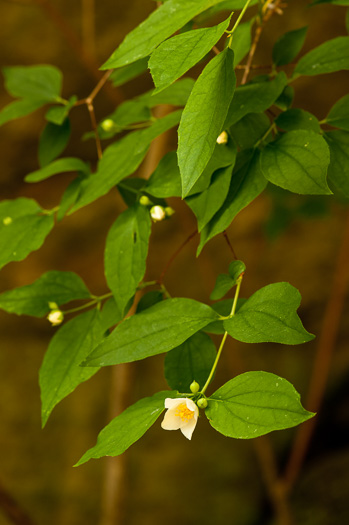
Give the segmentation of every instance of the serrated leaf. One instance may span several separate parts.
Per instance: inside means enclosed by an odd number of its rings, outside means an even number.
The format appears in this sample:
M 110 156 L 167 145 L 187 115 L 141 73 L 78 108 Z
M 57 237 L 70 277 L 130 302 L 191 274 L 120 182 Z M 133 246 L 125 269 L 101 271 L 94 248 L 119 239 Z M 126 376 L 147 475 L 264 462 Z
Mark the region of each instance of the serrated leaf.
M 191 299 L 178 298 L 167 300 L 157 304 L 138 314 L 126 319 L 90 354 L 82 366 L 106 366 L 139 360 L 151 356 L 166 352 L 178 346 L 195 333 L 212 321 L 216 320 L 219 316 L 208 306 Z
M 165 361 L 165 377 L 168 384 L 172 389 L 183 393 L 190 392 L 190 385 L 195 380 L 202 388 L 207 380 L 216 357 L 216 348 L 213 342 L 209 336 L 202 332 L 198 332 L 183 343 L 166 354 Z
M 63 152 L 69 140 L 71 132 L 71 128 L 69 119 L 65 119 L 67 120 L 60 126 L 49 122 L 45 127 L 40 136 L 38 156 L 39 156 L 39 163 L 42 168 L 51 162 Z
M 302 48 L 306 37 L 307 30 L 307 26 L 286 33 L 279 38 L 275 44 L 273 48 L 272 54 L 273 62 L 276 66 L 280 66 L 285 65 L 291 63 L 298 54 Z
M 233 99 L 230 105 L 224 126 L 225 130 L 249 113 L 259 113 L 264 111 L 270 107 L 275 102 L 282 92 L 287 84 L 287 78 L 284 72 L 280 72 L 274 79 L 267 81 L 264 80 L 259 82 L 254 81 L 242 86 L 239 86 L 235 91 Z
M 349 36 L 341 36 L 325 42 L 319 46 L 313 49 L 300 59 L 294 71 L 294 76 L 302 75 L 311 76 L 339 71 L 349 69 Z
M 228 27 L 231 16 L 220 24 L 211 28 L 198 29 L 177 35 L 167 40 L 154 50 L 149 61 L 149 66 L 156 88 L 154 93 L 158 93 L 179 78 L 206 56 L 222 36 L 224 32 Z
M 123 313 L 128 302 L 135 293 L 139 283 L 143 278 L 145 273 L 149 239 L 151 231 L 151 221 L 149 211 L 145 206 L 138 205 L 129 208 L 120 215 L 114 223 L 108 234 L 105 251 L 105 273 L 107 282 L 109 287 L 113 293 L 115 301 L 119 309 Z
M 72 272 L 51 271 L 44 274 L 32 284 L 27 285 L 4 292 L 0 296 L 0 308 L 8 312 L 20 315 L 24 314 L 39 317 L 46 315 L 50 311 L 49 302 L 55 302 L 58 306 L 76 299 L 86 299 L 91 297 L 90 293 L 79 276 Z
M 15 97 L 28 99 L 43 100 L 47 102 L 55 102 L 60 99 L 62 76 L 61 72 L 53 66 L 49 65 L 25 66 L 6 67 L 2 69 L 5 79 L 5 87 L 8 92 Z
M 6 200 L 0 203 L 0 268 L 12 261 L 19 261 L 25 259 L 31 252 L 40 248 L 48 234 L 54 226 L 54 220 L 53 215 L 44 214 L 42 209 L 33 199 L 20 198 L 13 200 Z
M 229 190 L 231 178 L 232 177 L 233 165 L 218 170 L 213 174 L 210 185 L 208 188 L 201 193 L 190 196 L 185 199 L 188 205 L 194 213 L 198 222 L 198 231 L 200 232 L 222 206 L 227 196 Z
M 135 442 L 142 437 L 145 433 L 155 422 L 165 409 L 164 402 L 166 398 L 176 397 L 176 392 L 164 391 L 140 400 L 128 408 L 114 419 L 99 433 L 96 445 L 85 453 L 75 466 L 82 464 L 93 458 L 97 459 L 104 456 L 117 456 L 121 454 Z
M 26 116 L 30 114 L 41 107 L 47 103 L 45 100 L 17 100 L 12 102 L 3 108 L 0 112 L 0 126 L 10 121 Z
M 146 71 L 148 67 L 148 63 L 149 57 L 145 57 L 139 60 L 114 71 L 109 78 L 109 79 L 113 84 L 116 87 L 120 86 L 133 79 L 137 77 Z
M 83 183 L 80 197 L 70 212 L 71 213 L 90 203 L 109 192 L 110 189 L 136 170 L 144 158 L 148 150 L 153 139 L 176 125 L 179 121 L 181 114 L 181 110 L 178 110 L 155 122 L 148 128 L 130 133 L 117 142 L 108 147 L 105 151 L 103 157 L 99 163 L 97 173 L 93 174 Z
M 349 197 L 349 133 L 345 131 L 336 130 L 338 131 L 327 132 L 323 135 L 330 149 L 331 161 L 328 170 L 328 178 L 330 185 L 346 197 Z
M 197 80 L 184 109 L 178 131 L 178 160 L 182 181 L 182 197 L 187 196 L 193 186 L 203 172 L 213 154 L 216 144 L 217 137 L 221 133 L 228 109 L 234 93 L 236 80 L 233 63 L 234 55 L 230 48 L 226 49 L 210 61 Z
M 62 125 L 65 120 L 68 116 L 70 111 L 74 106 L 78 98 L 75 94 L 74 96 L 70 97 L 66 104 L 54 106 L 49 108 L 45 115 L 46 120 L 54 124 L 58 125 Z
M 314 414 L 305 410 L 300 403 L 300 396 L 291 384 L 284 379 L 273 374 L 265 372 L 247 372 L 236 377 L 228 382 L 215 392 L 208 400 L 208 406 L 205 412 L 212 427 L 225 436 L 240 439 L 249 439 L 263 435 L 275 430 L 281 430 L 295 426 L 311 418 Z
M 311 113 L 298 108 L 292 108 L 280 114 L 274 121 L 276 125 L 280 128 L 285 131 L 296 131 L 300 129 L 313 131 L 316 133 L 321 133 L 321 128 L 318 119 Z
M 262 150 L 261 157 L 261 169 L 266 179 L 276 185 L 295 193 L 304 194 L 331 194 L 326 181 L 327 169 L 330 161 L 329 150 L 325 140 L 317 134 L 311 131 L 299 130 L 295 131 L 291 131 L 282 135 L 276 140 L 270 143 Z
M 59 328 L 53 337 L 44 358 L 39 374 L 42 405 L 42 425 L 45 426 L 46 422 L 54 407 L 69 394 L 74 391 L 77 386 L 91 377 L 98 371 L 98 368 L 84 368 L 79 366 L 82 360 L 89 354 L 91 350 L 103 338 L 103 331 L 99 316 L 99 312 L 95 309 L 89 311 L 77 316 Z
M 219 300 L 235 286 L 239 277 L 246 269 L 245 264 L 241 261 L 233 261 L 229 266 L 229 275 L 223 274 L 218 275 L 214 288 L 210 296 L 210 300 Z M 229 315 L 229 311 L 228 313 L 224 315 Z
M 145 20 L 141 24 L 128 34 L 122 43 L 111 56 L 103 65 L 101 69 L 119 68 L 149 55 L 156 47 L 182 27 L 198 14 L 223 0 L 185 0 L 169 0 L 158 8 Z M 153 28 L 157 28 L 156 32 Z
M 211 238 L 227 229 L 237 214 L 260 194 L 265 188 L 267 183 L 260 169 L 259 160 L 259 150 L 246 150 L 238 154 L 227 198 L 220 209 L 203 229 L 201 233 L 200 243 L 197 252 L 198 256 L 203 247 Z
M 349 131 L 349 94 L 343 97 L 334 104 L 326 118 L 326 123 L 344 130 Z
M 233 138 L 235 142 L 240 149 L 249 149 L 254 147 L 257 143 L 266 133 L 270 126 L 270 122 L 267 116 L 263 113 L 249 113 L 233 125 L 230 129 L 230 134 Z
M 301 302 L 301 296 L 298 290 L 288 283 L 283 282 L 269 285 L 259 290 L 248 299 L 234 316 L 229 319 L 224 321 L 224 326 L 231 337 L 245 343 L 251 343 L 270 342 L 294 345 L 304 343 L 313 339 L 313 335 L 308 333 L 304 328 L 296 312 Z
M 25 181 L 31 183 L 39 182 L 59 173 L 63 173 L 76 171 L 85 174 L 90 174 L 90 169 L 88 165 L 80 159 L 72 157 L 67 157 L 56 160 L 45 166 L 29 174 L 25 177 Z

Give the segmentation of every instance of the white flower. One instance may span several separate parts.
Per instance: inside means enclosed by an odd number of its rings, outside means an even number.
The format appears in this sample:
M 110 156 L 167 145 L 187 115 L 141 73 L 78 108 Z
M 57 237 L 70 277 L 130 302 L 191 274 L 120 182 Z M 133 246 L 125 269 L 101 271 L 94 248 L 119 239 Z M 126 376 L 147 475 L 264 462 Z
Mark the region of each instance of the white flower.
M 165 211 L 163 207 L 158 205 L 154 205 L 150 210 L 150 215 L 154 222 L 158 222 L 163 220 L 164 218 L 165 220 L 166 215 Z
M 218 145 L 219 144 L 226 144 L 228 141 L 228 133 L 226 131 L 222 131 L 222 133 L 218 136 L 216 141 Z
M 179 398 L 175 399 L 169 398 L 165 398 L 165 408 L 168 409 L 161 424 L 162 428 L 166 430 L 175 430 L 180 429 L 183 434 L 187 439 L 191 440 L 192 435 L 197 423 L 198 415 L 198 407 L 193 401 L 188 398 Z
M 54 326 L 61 324 L 64 319 L 64 315 L 62 311 L 58 310 L 53 310 L 48 314 L 47 318 L 51 323 Z

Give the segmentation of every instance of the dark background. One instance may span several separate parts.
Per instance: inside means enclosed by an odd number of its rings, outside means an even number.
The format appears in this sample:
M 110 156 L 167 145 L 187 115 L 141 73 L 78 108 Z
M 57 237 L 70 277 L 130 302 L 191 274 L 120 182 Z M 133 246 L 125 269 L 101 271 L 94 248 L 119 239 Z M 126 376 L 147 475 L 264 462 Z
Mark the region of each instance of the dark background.
M 111 369 L 104 369 L 61 403 L 54 411 L 45 429 L 40 429 L 40 396 L 38 386 L 38 371 L 47 345 L 54 332 L 47 321 L 0 313 L 0 481 L 38 525 L 78 525 L 107 524 L 102 515 L 107 460 L 93 460 L 76 470 L 71 467 L 95 441 L 98 432 L 108 421 L 115 404 Z M 288 281 L 300 290 L 303 298 L 299 312 L 307 330 L 318 336 L 313 342 L 300 346 L 227 344 L 213 388 L 242 370 L 265 370 L 279 374 L 294 384 L 307 408 L 306 397 L 327 304 L 333 290 L 332 285 L 346 220 L 345 206 L 333 197 L 307 199 L 282 192 L 267 191 L 238 216 L 228 232 L 238 257 L 246 262 L 247 270 L 241 294 L 247 296 L 271 282 Z M 121 471 L 121 515 L 115 523 L 147 525 L 155 523 L 256 525 L 273 523 L 273 514 L 255 447 L 251 441 L 228 440 L 211 429 L 205 418 L 201 418 L 190 443 L 178 432 L 163 432 L 158 421 L 144 438 L 125 453 Z M 0 62 L 2 66 L 51 63 L 64 72 L 63 96 L 87 96 L 96 83 L 91 71 L 106 60 L 128 32 L 147 16 L 154 6 L 151 0 L 100 0 L 94 4 L 93 0 L 40 2 L 0 1 Z M 337 335 L 324 404 L 317 418 L 317 428 L 303 469 L 290 498 L 295 524 L 308 525 L 343 524 L 349 521 L 348 489 L 349 451 L 348 364 L 348 306 L 346 302 Z M 103 271 L 103 251 L 107 231 L 124 205 L 115 191 L 66 219 L 55 228 L 40 251 L 32 253 L 25 261 L 8 265 L 0 273 L 0 291 L 31 283 L 44 272 L 54 269 L 76 271 L 94 294 L 106 293 Z M 57 205 L 72 175 L 62 175 L 35 185 L 23 184 L 24 175 L 38 168 L 37 154 L 38 138 L 44 124 L 44 109 L 30 116 L 7 124 L 0 129 L 1 147 L 0 189 L 2 198 L 31 197 L 47 208 Z M 345 34 L 345 9 L 327 4 L 308 9 L 308 2 L 292 1 L 283 16 L 274 16 L 265 30 L 255 60 L 259 64 L 269 64 L 273 42 L 285 31 L 310 25 L 304 52 L 329 38 Z M 226 271 L 232 255 L 221 235 L 207 245 L 199 259 L 195 259 L 196 239 L 179 254 L 164 282 L 172 294 L 207 301 L 218 273 Z M 146 279 L 156 279 L 173 252 L 195 228 L 195 217 L 177 198 L 169 201 L 176 212 L 172 219 L 154 226 Z M 294 107 L 303 107 L 323 120 L 335 101 L 347 93 L 348 78 L 342 73 L 297 80 Z M 162 375 L 163 359 L 162 355 L 128 366 L 126 372 L 131 388 L 124 395 L 125 405 L 167 387 Z M 91 127 L 85 107 L 72 110 L 72 139 L 64 154 L 96 162 L 95 142 L 81 142 L 81 135 Z M 270 439 L 280 467 L 285 464 L 297 429 L 271 434 Z M 117 90 L 125 100 L 152 87 L 150 76 L 144 75 Z M 113 101 L 102 91 L 96 100 L 97 119 L 101 119 L 115 108 Z M 80 42 L 91 63 L 86 67 L 80 51 L 75 52 L 67 38 L 67 23 Z M 12 99 L 1 90 L 0 108 Z M 167 137 L 167 147 L 175 146 L 175 135 Z M 0 525 L 9 523 L 0 509 Z

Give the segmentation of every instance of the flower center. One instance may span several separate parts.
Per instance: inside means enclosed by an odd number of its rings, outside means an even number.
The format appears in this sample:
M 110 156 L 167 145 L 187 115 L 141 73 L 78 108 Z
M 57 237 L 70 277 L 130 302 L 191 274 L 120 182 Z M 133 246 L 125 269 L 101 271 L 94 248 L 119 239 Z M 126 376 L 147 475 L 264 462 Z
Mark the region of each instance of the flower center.
M 190 410 L 185 403 L 181 403 L 176 409 L 175 414 L 176 417 L 180 417 L 182 421 L 186 421 L 186 422 L 193 418 L 194 414 L 194 411 Z

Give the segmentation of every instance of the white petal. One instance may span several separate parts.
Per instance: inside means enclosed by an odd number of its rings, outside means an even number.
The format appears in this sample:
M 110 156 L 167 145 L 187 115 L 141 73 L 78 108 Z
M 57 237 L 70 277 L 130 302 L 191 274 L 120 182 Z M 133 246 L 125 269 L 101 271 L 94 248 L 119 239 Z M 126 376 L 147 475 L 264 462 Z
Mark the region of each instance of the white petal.
M 194 418 L 197 419 L 198 415 L 198 408 L 196 404 L 190 399 L 189 398 L 185 398 L 186 405 L 188 409 L 194 412 Z
M 174 399 L 170 398 L 166 398 L 165 401 L 165 408 L 170 409 L 175 408 L 179 405 L 186 401 L 187 398 L 176 398 Z
M 176 430 L 180 428 L 182 424 L 182 422 L 181 418 L 175 415 L 175 411 L 173 410 L 168 410 L 165 414 L 164 418 L 161 424 L 161 427 L 166 430 Z
M 193 432 L 195 428 L 197 423 L 197 418 L 196 420 L 195 415 L 187 424 L 180 429 L 182 433 L 187 439 L 191 440 Z

